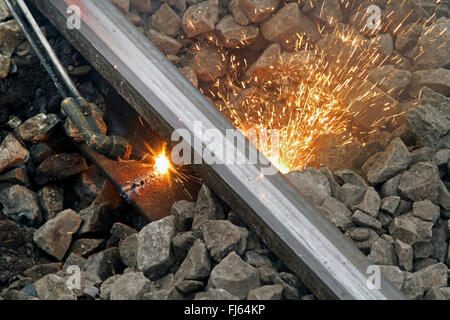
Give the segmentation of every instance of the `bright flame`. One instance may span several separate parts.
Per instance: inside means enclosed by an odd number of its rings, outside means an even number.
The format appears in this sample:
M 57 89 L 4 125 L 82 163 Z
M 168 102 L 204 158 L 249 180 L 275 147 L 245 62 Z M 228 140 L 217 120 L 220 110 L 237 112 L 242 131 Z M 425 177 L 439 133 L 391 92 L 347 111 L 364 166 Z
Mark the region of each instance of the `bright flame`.
M 155 158 L 155 162 L 154 167 L 157 172 L 161 175 L 166 175 L 171 167 L 171 164 L 169 160 L 164 153 L 162 153 Z

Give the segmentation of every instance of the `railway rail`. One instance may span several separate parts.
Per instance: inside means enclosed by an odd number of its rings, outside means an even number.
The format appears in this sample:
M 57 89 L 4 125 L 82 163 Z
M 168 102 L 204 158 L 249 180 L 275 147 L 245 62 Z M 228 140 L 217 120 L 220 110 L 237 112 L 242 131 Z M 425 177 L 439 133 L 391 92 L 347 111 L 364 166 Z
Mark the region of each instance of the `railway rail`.
M 124 129 L 119 132 L 132 143 L 137 144 L 151 140 L 148 131 L 137 125 L 141 120 L 159 135 L 161 139 L 168 140 L 175 129 L 186 129 L 194 138 L 199 134 L 194 127 L 195 121 L 201 121 L 205 130 L 216 128 L 226 142 L 226 130 L 234 128 L 223 116 L 159 51 L 149 40 L 145 37 L 107 0 L 37 0 L 33 3 L 132 107 L 125 113 L 121 109 L 117 126 Z M 380 289 L 373 289 L 367 285 L 369 264 L 363 254 L 309 203 L 281 173 L 261 177 L 262 166 L 257 164 L 201 164 L 192 167 L 202 178 L 261 238 L 272 251 L 321 299 L 364 300 L 401 300 L 405 297 L 386 280 L 382 277 Z M 166 204 L 183 197 L 180 186 L 170 188 L 161 182 L 152 182 L 145 186 L 147 191 L 132 195 L 132 201 L 142 213 L 154 219 L 160 218 Z M 91 150 L 85 146 L 80 147 L 102 168 L 118 188 L 122 189 L 133 180 L 132 175 L 138 178 L 143 172 L 130 168 L 130 164 L 113 161 Z M 81 9 L 81 27 L 73 29 L 67 28 L 67 19 L 73 12 L 69 9 L 72 4 Z M 191 143 L 193 153 L 201 156 L 204 145 Z M 250 145 L 250 152 L 264 158 L 256 148 Z M 236 147 L 233 152 L 241 153 Z

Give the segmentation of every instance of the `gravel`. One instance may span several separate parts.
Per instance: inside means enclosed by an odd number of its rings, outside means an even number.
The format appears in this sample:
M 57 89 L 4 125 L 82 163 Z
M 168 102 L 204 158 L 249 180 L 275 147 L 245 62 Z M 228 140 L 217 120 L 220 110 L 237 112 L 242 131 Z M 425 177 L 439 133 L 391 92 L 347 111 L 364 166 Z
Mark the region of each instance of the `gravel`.
M 0 114 L 0 202 L 3 207 L 0 222 L 0 299 L 86 299 L 119 300 L 134 299 L 155 300 L 316 299 L 248 227 L 204 184 L 194 202 L 181 201 L 174 204 L 168 217 L 154 222 L 145 221 L 123 202 L 113 210 L 100 196 L 105 178 L 93 178 L 91 162 L 79 154 L 65 134 L 77 142 L 84 140 L 69 121 L 60 122 L 59 99 L 49 81 L 31 71 L 44 74 L 15 22 L 6 13 L 0 0 L 0 80 L 0 107 L 7 106 Z M 423 28 L 415 23 L 418 19 L 429 19 L 430 4 L 414 0 L 401 6 L 395 0 L 382 5 L 384 14 L 403 25 L 393 38 L 390 28 L 369 40 L 386 59 L 386 65 L 369 72 L 369 81 L 381 81 L 374 90 L 385 93 L 386 102 L 398 99 L 404 113 L 395 127 L 378 128 L 360 150 L 338 161 L 346 165 L 310 168 L 285 175 L 303 195 L 375 264 L 380 266 L 381 273 L 410 299 L 450 300 L 448 283 L 450 196 L 450 109 L 448 73 L 449 58 L 448 51 L 449 21 L 444 10 L 439 11 L 435 26 Z M 317 33 L 314 18 L 326 24 L 345 21 L 349 12 L 336 1 L 320 1 L 301 7 L 293 0 L 286 4 L 278 0 L 234 0 L 227 2 L 228 10 L 217 0 L 201 1 L 113 1 L 119 8 L 197 86 L 220 80 L 229 66 L 229 57 L 223 57 L 216 46 L 206 45 L 209 35 L 218 34 L 218 44 L 233 50 L 244 47 L 254 53 L 245 72 L 247 76 L 265 77 L 280 62 L 279 57 L 293 56 L 294 33 L 305 34 L 310 42 L 337 52 L 335 38 Z M 53 41 L 59 40 L 58 53 L 85 95 L 101 108 L 90 106 L 88 112 L 104 133 L 107 128 L 103 118 L 104 98 L 91 79 L 94 70 L 47 24 L 44 29 Z M 68 266 L 79 266 L 82 271 L 82 289 L 70 290 L 66 284 Z M 187 48 L 197 41 L 200 49 L 191 54 Z M 359 31 L 358 22 L 350 20 L 348 25 Z M 403 17 L 412 9 L 413 13 L 403 22 Z

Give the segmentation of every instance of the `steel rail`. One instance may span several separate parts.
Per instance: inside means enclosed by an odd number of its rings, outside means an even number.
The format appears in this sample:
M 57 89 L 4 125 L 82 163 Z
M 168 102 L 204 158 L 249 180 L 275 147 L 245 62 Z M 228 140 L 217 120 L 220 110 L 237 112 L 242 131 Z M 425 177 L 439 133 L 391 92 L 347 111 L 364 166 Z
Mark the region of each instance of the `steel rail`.
M 372 289 L 367 285 L 369 264 L 363 254 L 301 196 L 281 173 L 262 178 L 260 165 L 204 164 L 196 168 L 207 184 L 261 237 L 266 244 L 320 299 L 366 300 L 401 300 L 405 297 L 386 280 L 382 278 L 380 289 Z M 175 129 L 184 129 L 201 142 L 201 134 L 194 127 L 196 121 L 201 121 L 204 130 L 217 129 L 226 142 L 226 129 L 235 129 L 206 98 L 182 76 L 174 66 L 107 0 L 35 0 L 34 2 L 41 11 L 130 104 L 143 119 L 165 138 L 169 138 Z M 66 26 L 67 18 L 75 13 L 67 10 L 69 5 L 76 5 L 81 11 L 81 28 L 71 30 Z M 194 154 L 202 155 L 205 145 L 191 143 Z M 259 153 L 255 148 L 250 147 L 250 152 Z

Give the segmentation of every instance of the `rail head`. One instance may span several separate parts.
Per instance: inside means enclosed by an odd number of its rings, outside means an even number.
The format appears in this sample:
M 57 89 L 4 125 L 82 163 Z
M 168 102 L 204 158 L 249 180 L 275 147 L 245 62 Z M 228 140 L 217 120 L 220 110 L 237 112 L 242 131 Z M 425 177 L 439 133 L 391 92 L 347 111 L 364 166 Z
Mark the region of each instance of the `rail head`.
M 301 196 L 281 173 L 261 178 L 261 166 L 254 164 L 241 165 L 233 164 L 204 164 L 199 167 L 199 171 L 207 184 L 227 202 L 279 257 L 319 298 L 353 300 L 403 300 L 404 296 L 382 277 L 380 289 L 373 289 L 367 285 L 369 264 L 363 254 Z M 41 11 L 133 107 L 142 118 L 150 124 L 164 137 L 170 137 L 175 129 L 186 129 L 194 138 L 201 133 L 194 127 L 196 122 L 202 122 L 203 130 L 216 129 L 227 140 L 226 131 L 235 129 L 223 116 L 141 33 L 107 0 L 36 0 L 35 4 Z M 67 17 L 74 13 L 67 10 L 72 4 L 80 8 L 81 29 L 67 29 Z M 193 153 L 201 155 L 205 145 L 191 144 Z M 250 146 L 250 152 L 259 154 L 258 150 Z

